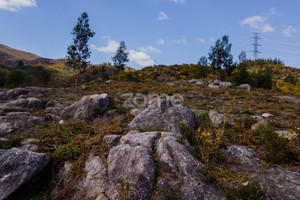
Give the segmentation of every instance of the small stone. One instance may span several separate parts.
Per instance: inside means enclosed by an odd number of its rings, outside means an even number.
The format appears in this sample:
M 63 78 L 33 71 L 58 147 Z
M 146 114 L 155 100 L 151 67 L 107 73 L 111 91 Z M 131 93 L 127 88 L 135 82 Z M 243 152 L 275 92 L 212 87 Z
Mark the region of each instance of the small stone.
M 65 123 L 64 120 L 60 120 L 59 123 L 59 125 L 63 125 Z

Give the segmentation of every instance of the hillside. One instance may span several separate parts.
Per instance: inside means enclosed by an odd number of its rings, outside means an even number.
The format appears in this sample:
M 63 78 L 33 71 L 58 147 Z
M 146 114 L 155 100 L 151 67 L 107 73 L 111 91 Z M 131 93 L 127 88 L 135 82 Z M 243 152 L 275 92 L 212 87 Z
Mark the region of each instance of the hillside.
M 25 51 L 19 50 L 0 44 L 0 63 L 8 65 L 14 65 L 19 61 L 23 61 L 25 65 L 45 64 L 50 64 L 54 62 L 52 61 L 54 60 L 50 59 L 43 58 L 39 56 Z

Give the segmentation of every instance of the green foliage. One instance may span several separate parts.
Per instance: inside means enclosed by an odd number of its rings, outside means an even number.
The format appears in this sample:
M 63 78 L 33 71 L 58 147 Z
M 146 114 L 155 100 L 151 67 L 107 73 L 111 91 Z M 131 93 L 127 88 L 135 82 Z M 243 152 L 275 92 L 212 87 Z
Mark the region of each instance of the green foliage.
M 20 70 L 17 70 L 13 71 L 7 75 L 5 85 L 6 88 L 12 88 L 21 86 L 25 80 L 25 74 Z
M 128 62 L 129 62 L 128 55 L 130 53 L 126 52 L 126 46 L 124 41 L 121 41 L 119 46 L 116 52 L 114 57 L 112 57 L 112 61 L 113 61 L 115 66 L 117 67 L 118 71 L 118 72 L 123 71 L 124 71 L 125 67 L 125 63 Z
M 298 80 L 295 76 L 294 77 L 292 73 L 289 73 L 284 79 L 285 82 L 292 84 L 295 86 L 297 84 Z
M 259 200 L 265 197 L 266 192 L 265 190 L 261 188 L 260 184 L 258 182 L 254 182 L 249 184 L 248 185 L 238 189 L 232 189 L 228 191 L 227 190 L 226 197 L 229 200 Z
M 266 150 L 266 152 L 265 159 L 270 162 L 277 163 L 275 164 L 282 163 L 290 163 L 299 159 L 299 152 L 295 151 L 295 149 L 289 145 L 290 141 L 290 138 L 285 138 L 280 136 L 275 133 L 273 129 L 266 125 L 265 125 L 260 126 L 258 131 L 261 135 L 262 139 L 262 142 Z
M 261 69 L 254 75 L 256 78 L 256 87 L 261 88 L 268 89 L 272 89 L 273 82 L 272 84 L 273 71 L 271 67 L 266 67 L 265 69 Z
M 215 69 L 220 69 L 222 68 L 226 69 L 230 69 L 232 67 L 233 63 L 233 57 L 231 53 L 231 49 L 232 45 L 233 44 L 229 43 L 229 37 L 226 35 L 225 34 L 222 38 L 222 40 L 218 39 L 215 44 L 215 46 L 212 46 L 210 49 L 209 56 L 208 58 L 211 62 L 211 67 Z
M 87 60 L 90 56 L 91 53 L 89 49 L 88 42 L 90 38 L 94 36 L 95 33 L 90 30 L 89 25 L 89 21 L 88 14 L 84 11 L 78 19 L 78 21 L 76 25 L 73 29 L 72 36 L 73 34 L 73 44 L 68 47 L 67 52 L 67 59 L 66 65 L 72 68 L 78 73 L 84 71 L 86 68 L 88 63 Z
M 207 60 L 206 56 L 202 56 L 198 62 L 198 65 L 207 66 L 208 64 L 208 58 Z
M 239 54 L 238 58 L 240 63 L 245 62 L 247 60 L 246 53 L 247 52 L 243 51 Z

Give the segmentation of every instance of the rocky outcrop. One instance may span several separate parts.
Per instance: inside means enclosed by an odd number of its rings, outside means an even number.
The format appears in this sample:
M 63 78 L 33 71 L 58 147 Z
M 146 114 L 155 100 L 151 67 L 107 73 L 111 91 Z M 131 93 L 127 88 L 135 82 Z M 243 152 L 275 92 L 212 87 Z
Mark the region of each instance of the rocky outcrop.
M 92 199 L 111 199 L 150 200 L 157 194 L 162 200 L 169 194 L 175 194 L 177 198 L 189 200 L 197 199 L 222 199 L 216 195 L 223 193 L 215 183 L 209 183 L 205 182 L 205 167 L 194 155 L 190 148 L 184 144 L 179 143 L 181 136 L 177 134 L 168 132 L 147 132 L 141 133 L 137 131 L 132 131 L 121 138 L 119 144 L 110 149 L 107 159 L 107 165 L 101 157 L 91 155 L 85 165 L 86 175 L 80 182 L 80 191 L 78 196 L 75 195 L 75 199 L 83 199 L 88 196 Z M 121 188 L 125 189 L 126 185 L 130 185 L 126 192 Z
M 258 181 L 262 187 L 267 187 L 267 199 L 272 199 L 279 200 L 283 199 L 288 200 L 293 200 L 300 199 L 300 182 L 299 178 L 300 174 L 298 173 L 287 170 L 276 165 L 271 165 L 265 168 L 262 161 L 258 159 L 256 152 L 252 149 L 241 146 L 230 146 L 226 152 L 227 157 L 228 156 L 229 160 L 238 161 L 239 163 L 232 166 L 232 169 L 237 172 L 242 173 L 249 174 L 249 178 L 253 181 Z
M 44 110 L 48 113 L 49 113 L 59 116 L 61 115 L 61 113 L 66 106 L 62 104 L 59 103 L 49 102 L 46 105 L 46 109 Z
M 4 199 L 14 192 L 18 188 L 22 185 L 27 182 L 36 175 L 43 170 L 43 169 L 49 162 L 49 157 L 44 154 L 41 154 L 28 151 L 21 150 L 16 148 L 14 148 L 7 150 L 0 150 L 0 200 Z
M 45 107 L 45 103 L 40 100 L 36 98 L 31 97 L 27 99 L 20 99 L 8 102 L 9 103 L 4 104 L 4 107 L 11 108 L 20 108 L 20 110 L 25 109 L 43 110 Z M 0 108 L 1 110 L 1 106 Z
M 233 88 L 234 85 L 230 82 L 223 82 L 219 80 L 213 80 L 215 81 L 211 81 L 209 85 L 209 88 L 213 89 L 226 88 Z
M 191 83 L 202 86 L 202 85 L 206 85 L 205 84 L 202 80 L 198 79 L 193 79 L 188 81 L 190 82 L 188 83 Z
M 294 103 L 300 103 L 300 99 L 294 98 L 296 97 L 286 96 L 281 96 L 277 97 L 278 99 L 284 101 Z
M 170 101 L 161 99 L 158 99 L 151 104 L 147 109 L 133 119 L 133 120 L 128 126 L 129 129 L 147 128 L 150 127 L 153 131 L 156 128 L 160 129 L 162 128 L 167 131 L 175 133 L 180 133 L 180 121 L 186 123 L 186 125 L 191 127 L 195 125 L 196 121 L 195 115 L 193 111 L 180 105 L 177 105 Z
M 209 113 L 208 114 L 211 121 L 214 125 L 220 125 L 224 123 L 232 123 L 234 122 L 233 118 L 229 115 L 225 117 L 225 116 L 220 114 L 216 111 L 209 111 Z
M 85 96 L 81 98 L 81 99 L 70 106 L 64 108 L 61 114 L 64 117 L 71 117 L 76 120 L 79 120 L 90 121 L 98 115 L 104 112 L 108 107 L 109 101 L 108 94 L 94 94 L 96 95 Z
M 177 137 L 170 133 L 163 133 L 162 137 L 161 137 L 156 146 L 156 152 L 158 159 L 158 164 L 160 168 L 158 180 L 157 185 L 158 191 L 158 195 L 163 199 L 167 195 L 173 195 L 180 199 L 198 200 L 199 199 L 222 199 L 217 197 L 217 195 L 222 193 L 216 184 L 207 184 L 202 180 L 205 180 L 204 173 L 205 169 L 204 165 L 197 160 L 185 145 L 179 143 Z
M 45 116 L 35 116 L 30 113 L 26 112 L 12 112 L 10 113 L 9 113 L 5 116 L 0 116 L 0 136 L 6 136 L 14 132 L 19 133 L 24 132 L 22 131 L 26 132 L 37 125 L 42 123 L 46 121 L 46 120 Z
M 22 95 L 29 97 L 37 97 L 37 98 L 43 94 L 44 93 L 48 92 L 52 90 L 51 88 L 47 88 L 33 87 L 28 87 L 24 88 L 17 88 L 9 90 L 5 92 L 1 92 L 0 95 L 0 100 L 15 100 L 19 98 Z

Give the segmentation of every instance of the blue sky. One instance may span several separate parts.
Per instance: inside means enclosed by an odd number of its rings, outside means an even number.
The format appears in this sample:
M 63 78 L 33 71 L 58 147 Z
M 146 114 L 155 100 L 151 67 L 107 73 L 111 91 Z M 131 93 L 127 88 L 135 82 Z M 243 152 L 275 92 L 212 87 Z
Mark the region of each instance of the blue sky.
M 196 63 L 202 55 L 207 55 L 210 47 L 214 44 L 215 40 L 227 34 L 233 46 L 232 53 L 235 59 L 242 50 L 247 51 L 247 58 L 253 58 L 252 48 L 252 31 L 260 32 L 261 57 L 270 58 L 280 57 L 287 65 L 300 68 L 300 26 L 299 22 L 300 14 L 300 0 L 294 0 L 285 1 L 279 0 L 254 0 L 250 1 L 242 0 L 116 0 L 0 0 L 0 43 L 15 48 L 31 52 L 46 58 L 62 58 L 66 56 L 66 50 L 72 41 L 71 31 L 81 13 L 85 10 L 89 15 L 91 28 L 96 34 L 90 41 L 90 46 L 92 50 L 90 61 L 94 64 L 105 62 L 110 62 L 119 42 L 123 39 L 128 47 L 130 61 L 128 65 L 137 68 L 155 64 L 171 64 Z

